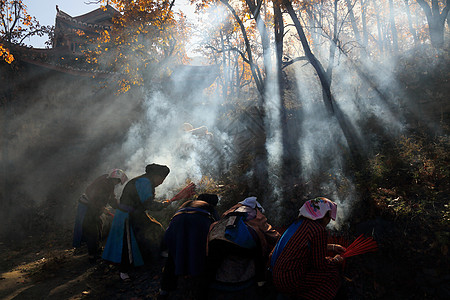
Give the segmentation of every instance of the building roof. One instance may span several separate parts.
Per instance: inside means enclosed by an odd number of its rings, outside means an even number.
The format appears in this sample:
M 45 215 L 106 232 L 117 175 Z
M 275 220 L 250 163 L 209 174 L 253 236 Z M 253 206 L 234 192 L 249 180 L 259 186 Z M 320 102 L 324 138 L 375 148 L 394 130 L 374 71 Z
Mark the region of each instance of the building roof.
M 75 17 L 73 18 L 79 22 L 91 24 L 99 24 L 106 25 L 107 22 L 110 25 L 112 25 L 112 18 L 116 15 L 121 14 L 115 9 L 109 5 L 108 5 L 104 8 L 99 8 L 93 11 L 86 13 L 86 14 Z
M 14 46 L 14 54 L 20 60 L 27 63 L 52 70 L 79 76 L 93 76 L 103 78 L 107 78 L 113 76 L 127 76 L 115 70 L 102 69 L 100 65 L 94 65 L 87 63 L 84 59 L 79 59 L 81 53 L 75 53 L 67 47 L 54 47 L 50 49 L 38 49 L 20 46 Z M 99 28 L 109 29 L 113 24 L 112 19 L 114 15 L 119 14 L 119 12 L 109 5 L 104 8 L 99 8 L 93 11 L 77 17 L 73 17 L 57 8 L 57 12 L 56 19 L 70 27 L 74 27 L 95 30 Z M 197 86 L 201 85 L 204 89 L 213 83 L 218 74 L 218 66 L 194 66 L 176 65 L 173 69 L 169 82 L 174 85 L 177 82 L 184 82 L 187 87 Z
M 73 17 L 61 10 L 57 6 L 57 13 L 56 18 L 63 19 L 67 22 L 68 21 L 78 25 L 82 25 L 88 27 L 109 27 L 113 25 L 112 18 L 116 15 L 121 14 L 115 9 L 111 5 L 107 5 L 107 6 L 103 8 L 99 8 L 95 10 L 79 16 Z

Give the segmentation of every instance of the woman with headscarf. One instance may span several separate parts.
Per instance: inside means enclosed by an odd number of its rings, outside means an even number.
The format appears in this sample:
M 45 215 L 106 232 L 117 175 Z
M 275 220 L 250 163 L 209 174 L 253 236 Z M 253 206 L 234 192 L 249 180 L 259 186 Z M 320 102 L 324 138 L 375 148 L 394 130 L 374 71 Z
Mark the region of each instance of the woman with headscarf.
M 117 200 L 114 191 L 116 185 L 120 183 L 123 185 L 128 179 L 125 173 L 119 169 L 113 169 L 110 173 L 101 175 L 97 178 L 86 188 L 85 192 L 79 199 L 76 219 L 74 228 L 73 245 L 76 248 L 80 247 L 83 241 L 87 243 L 89 261 L 93 263 L 98 259 L 99 255 L 100 241 L 102 240 L 103 222 L 101 216 L 108 203 L 112 208 L 117 208 Z
M 266 263 L 269 254 L 272 250 L 280 236 L 280 235 L 268 222 L 264 213 L 264 209 L 253 195 L 244 199 L 223 213 L 222 218 L 219 222 L 212 224 L 208 238 L 208 265 L 210 277 L 215 281 L 212 284 L 212 295 L 217 297 L 234 298 L 237 293 L 245 297 L 256 297 L 256 286 L 257 282 L 265 282 L 265 275 Z M 248 230 L 247 238 L 241 234 L 242 221 Z M 234 233 L 227 228 L 233 228 L 237 229 Z
M 120 263 L 120 277 L 124 280 L 129 280 L 128 272 L 131 266 L 140 266 L 156 257 L 164 231 L 162 225 L 146 213 L 146 210 L 159 210 L 166 206 L 166 203 L 158 202 L 154 201 L 156 187 L 163 183 L 170 171 L 167 166 L 155 164 L 146 165 L 146 173 L 130 180 L 125 186 L 115 213 L 108 239 L 102 257 L 104 259 L 113 263 Z
M 308 201 L 300 208 L 299 217 L 285 232 L 276 245 L 272 255 L 270 263 L 272 270 L 273 283 L 279 292 L 294 299 L 333 299 L 337 293 L 340 286 L 340 274 L 339 269 L 344 259 L 338 254 L 333 257 L 327 256 L 327 251 L 333 251 L 334 253 L 341 253 L 345 252 L 345 248 L 336 244 L 327 244 L 328 238 L 326 228 L 331 219 L 336 220 L 337 204 L 324 197 L 319 197 Z
M 170 291 L 174 291 L 177 287 L 178 276 L 185 276 L 188 281 L 189 289 L 194 299 L 206 299 L 207 293 L 206 262 L 207 235 L 211 224 L 219 219 L 215 207 L 219 200 L 217 195 L 213 194 L 200 194 L 196 200 L 189 200 L 182 204 L 173 216 L 165 233 L 164 239 L 168 249 L 168 256 L 164 268 L 161 281 L 161 289 L 159 299 L 163 299 L 167 298 Z

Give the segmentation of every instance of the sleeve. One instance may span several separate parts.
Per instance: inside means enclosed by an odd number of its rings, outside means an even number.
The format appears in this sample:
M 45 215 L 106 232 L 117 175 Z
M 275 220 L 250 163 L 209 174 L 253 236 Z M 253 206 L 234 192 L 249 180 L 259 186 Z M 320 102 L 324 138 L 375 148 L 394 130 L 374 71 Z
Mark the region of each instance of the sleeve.
M 320 270 L 325 270 L 334 265 L 330 258 L 326 256 L 327 254 L 327 233 L 325 229 L 319 228 L 314 228 L 312 231 L 311 241 L 311 245 L 312 263 L 314 268 Z
M 113 209 L 117 208 L 118 204 L 118 199 L 117 199 L 113 189 L 111 192 L 109 197 L 108 202 Z
M 277 242 L 280 236 L 280 234 L 268 223 L 267 219 L 263 214 L 258 211 L 257 212 L 257 218 L 260 229 L 263 232 L 268 244 L 269 244 L 270 248 L 273 248 Z
M 139 199 L 142 204 L 147 204 L 145 203 L 153 200 L 153 192 L 151 183 L 149 179 L 145 178 L 138 178 L 140 179 L 136 180 L 135 185 L 139 198 Z

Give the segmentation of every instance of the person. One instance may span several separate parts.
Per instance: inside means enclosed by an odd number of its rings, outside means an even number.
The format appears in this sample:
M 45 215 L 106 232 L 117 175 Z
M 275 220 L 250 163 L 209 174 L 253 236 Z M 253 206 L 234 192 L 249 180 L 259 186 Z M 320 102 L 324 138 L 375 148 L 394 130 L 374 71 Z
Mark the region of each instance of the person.
M 99 257 L 100 242 L 102 239 L 102 233 L 104 224 L 101 217 L 108 203 L 113 208 L 117 207 L 117 200 L 114 191 L 116 185 L 120 183 L 123 185 L 128 179 L 125 173 L 120 169 L 114 169 L 108 174 L 104 174 L 95 179 L 86 189 L 84 194 L 79 198 L 76 218 L 74 228 L 73 243 L 73 247 L 78 248 L 81 246 L 82 242 L 86 242 L 88 250 L 88 258 L 91 263 L 96 262 Z
M 188 132 L 195 136 L 200 137 L 205 137 L 209 139 L 213 139 L 214 135 L 210 132 L 206 126 L 202 126 L 195 128 L 189 123 L 184 123 L 183 126 L 183 130 L 186 132 Z
M 192 299 L 206 299 L 207 295 L 206 261 L 206 249 L 207 237 L 209 230 L 211 224 L 219 219 L 218 215 L 215 209 L 219 199 L 216 194 L 205 194 L 198 195 L 197 200 L 189 200 L 182 204 L 172 218 L 164 236 L 165 243 L 168 249 L 168 256 L 163 271 L 161 281 L 161 287 L 159 299 L 167 299 L 169 292 L 173 291 L 177 288 L 179 276 L 185 276 L 185 284 L 189 287 L 187 291 L 192 297 Z
M 162 225 L 157 221 L 146 213 L 146 210 L 160 210 L 168 205 L 167 203 L 154 201 L 155 195 L 155 188 L 161 184 L 169 174 L 170 170 L 166 165 L 150 164 L 145 167 L 145 173 L 137 177 L 130 180 L 125 186 L 121 196 L 120 201 L 116 210 L 102 257 L 106 261 L 119 264 L 120 278 L 126 281 L 130 280 L 128 273 L 132 266 L 141 266 L 154 260 L 159 253 L 159 249 L 164 232 Z
M 326 228 L 331 219 L 336 220 L 337 204 L 322 196 L 308 201 L 300 208 L 299 217 L 283 234 L 275 247 L 270 261 L 273 283 L 277 290 L 283 295 L 295 299 L 333 299 L 337 293 L 340 286 L 340 273 L 339 269 L 344 260 L 339 254 L 345 252 L 346 248 L 336 244 L 327 244 L 328 238 Z M 337 254 L 333 257 L 327 256 L 327 251 L 333 251 Z
M 214 279 L 211 285 L 211 297 L 222 299 L 249 298 L 257 298 L 256 284 L 264 282 L 265 278 L 266 262 L 270 253 L 280 236 L 280 235 L 268 222 L 264 214 L 264 209 L 254 196 L 250 196 L 241 201 L 223 213 L 222 218 L 219 222 L 212 224 L 208 238 L 208 277 Z M 237 234 L 233 233 L 233 229 L 238 230 L 235 232 L 244 232 L 248 229 L 248 234 Z M 245 224 L 243 231 L 236 229 L 242 226 Z

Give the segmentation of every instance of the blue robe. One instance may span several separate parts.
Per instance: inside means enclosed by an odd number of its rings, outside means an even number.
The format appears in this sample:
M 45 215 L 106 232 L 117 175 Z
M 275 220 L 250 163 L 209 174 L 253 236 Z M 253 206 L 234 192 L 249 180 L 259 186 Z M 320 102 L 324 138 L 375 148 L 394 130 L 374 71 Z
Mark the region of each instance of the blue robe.
M 79 202 L 78 205 L 77 211 L 74 228 L 73 243 L 73 247 L 77 248 L 80 247 L 83 240 L 82 228 L 85 215 L 86 215 L 87 209 L 87 205 L 83 203 Z
M 129 234 L 131 249 L 130 249 L 132 260 L 132 264 L 135 266 L 140 266 L 144 265 L 144 261 L 135 236 L 133 228 L 129 221 L 129 212 L 138 208 L 126 207 L 120 205 L 116 210 L 112 224 L 105 247 L 102 258 L 113 263 L 120 263 L 122 260 L 122 253 L 123 249 L 124 235 L 126 232 Z M 129 184 L 134 184 L 141 203 L 144 203 L 153 197 L 152 185 L 149 179 L 144 177 L 140 177 L 133 182 L 129 182 Z M 129 231 L 127 232 L 127 227 L 129 228 Z

